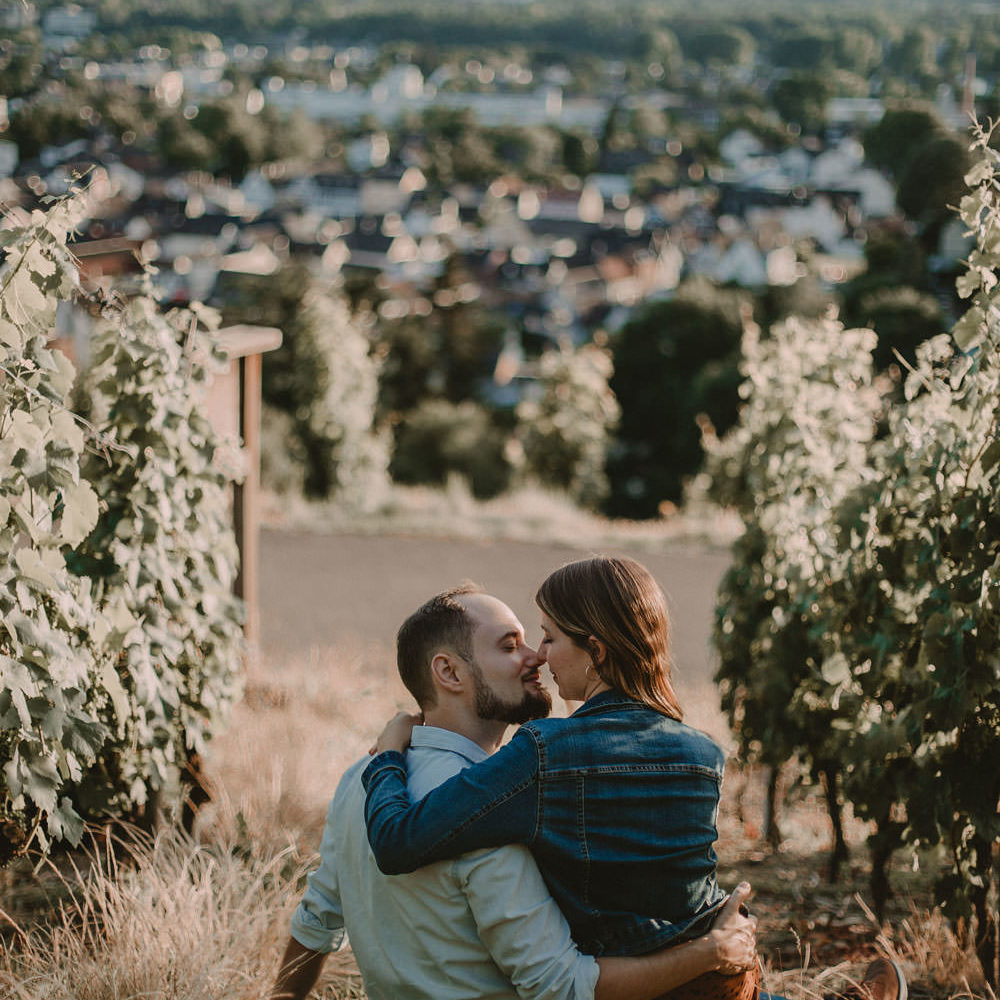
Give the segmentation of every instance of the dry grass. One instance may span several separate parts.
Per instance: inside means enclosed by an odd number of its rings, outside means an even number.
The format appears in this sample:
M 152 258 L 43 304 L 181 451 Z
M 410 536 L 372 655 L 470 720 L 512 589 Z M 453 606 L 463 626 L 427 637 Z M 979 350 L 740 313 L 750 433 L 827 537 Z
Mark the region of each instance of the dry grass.
M 227 732 L 212 747 L 213 772 L 225 793 L 205 817 L 226 835 L 232 836 L 234 812 L 241 815 L 257 840 L 276 846 L 293 842 L 318 843 L 328 803 L 344 770 L 365 752 L 393 710 L 411 705 L 411 699 L 394 671 L 385 670 L 395 654 L 375 644 L 343 646 L 334 650 L 313 648 L 307 656 L 276 664 L 251 663 L 248 668 L 244 700 L 236 709 Z
M 997 1000 L 996 995 L 983 980 L 970 947 L 962 948 L 940 912 L 911 908 L 911 915 L 893 927 L 887 926 L 880 930 L 869 910 L 876 947 L 872 952 L 887 956 L 899 964 L 908 979 L 910 1000 Z M 797 1000 L 820 1000 L 858 984 L 870 955 L 862 961 L 846 961 L 825 967 L 813 966 L 809 946 L 802 946 L 799 967 L 784 971 L 767 968 L 764 984 L 769 991 Z
M 166 1000 L 255 1000 L 261 996 L 278 943 L 275 916 L 286 911 L 302 863 L 289 849 L 270 856 L 248 857 L 222 843 L 202 846 L 169 829 L 151 842 L 133 844 L 124 860 L 117 860 L 111 851 L 98 849 L 72 874 L 73 892 L 51 924 L 22 933 L 0 959 L 0 993 L 15 1000 L 115 1000 L 142 996 Z
M 399 680 L 385 669 L 387 650 L 374 646 L 316 650 L 298 661 L 251 665 L 245 701 L 237 708 L 229 733 L 215 744 L 209 764 L 218 787 L 215 802 L 202 813 L 195 841 L 168 829 L 151 841 L 137 843 L 118 861 L 106 844 L 76 859 L 76 869 L 62 876 L 73 893 L 40 925 L 28 928 L 22 918 L 0 954 L 0 999 L 9 1000 L 262 1000 L 267 996 L 287 934 L 288 919 L 301 891 L 303 876 L 313 865 L 327 803 L 344 768 L 364 753 L 389 713 L 408 701 Z M 914 985 L 913 997 L 987 998 L 971 957 L 963 953 L 940 916 L 917 908 L 880 938 L 879 947 L 901 961 Z M 868 946 L 823 969 L 817 965 L 810 942 L 802 940 L 792 962 L 770 958 L 765 987 L 796 1000 L 817 1000 L 860 976 L 880 929 L 861 927 Z M 728 883 L 758 847 L 751 817 L 759 807 L 756 776 L 745 773 L 726 786 L 719 853 L 740 858 L 727 872 Z M 805 876 L 793 866 L 796 847 L 802 847 L 802 866 L 816 868 L 815 851 L 822 840 L 822 817 L 814 798 L 806 796 L 796 805 L 787 825 L 805 839 L 745 873 L 765 891 L 768 877 L 780 885 Z M 365 997 L 349 951 L 329 960 L 319 994 L 329 1000 Z M 781 922 L 773 910 L 763 909 L 762 921 Z
M 453 479 L 445 489 L 393 485 L 385 505 L 370 513 L 346 510 L 338 503 L 309 502 L 297 496 L 265 496 L 264 519 L 270 526 L 319 532 L 349 531 L 353 534 L 411 534 L 464 539 L 501 539 L 532 542 L 544 537 L 547 541 L 574 546 L 584 537 L 592 547 L 618 546 L 639 551 L 662 548 L 666 544 L 691 544 L 726 549 L 743 529 L 737 516 L 715 506 L 694 491 L 681 510 L 668 506 L 661 518 L 639 521 L 612 520 L 574 506 L 566 496 L 535 486 L 524 486 L 485 502 L 474 499 L 461 479 Z

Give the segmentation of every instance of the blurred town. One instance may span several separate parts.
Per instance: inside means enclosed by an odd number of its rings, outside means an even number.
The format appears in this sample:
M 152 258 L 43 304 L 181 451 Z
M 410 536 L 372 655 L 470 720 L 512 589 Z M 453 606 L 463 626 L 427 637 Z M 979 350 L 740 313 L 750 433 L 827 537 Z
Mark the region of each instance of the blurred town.
M 955 317 L 954 279 L 969 243 L 950 207 L 962 196 L 971 115 L 992 108 L 1000 59 L 1000 19 L 983 5 L 936 19 L 873 11 L 758 20 L 687 18 L 608 40 L 608 55 L 597 54 L 593 38 L 554 44 L 547 20 L 532 45 L 529 25 L 505 38 L 494 20 L 495 45 L 468 41 L 466 28 L 428 43 L 419 18 L 403 39 L 349 18 L 331 28 L 277 25 L 207 30 L 194 12 L 152 27 L 128 6 L 14 3 L 0 13 L 0 197 L 7 208 L 35 208 L 81 182 L 90 185 L 93 206 L 73 248 L 93 281 L 113 284 L 151 264 L 164 303 L 208 302 L 230 321 L 265 321 L 289 330 L 294 298 L 316 283 L 338 290 L 381 361 L 379 414 L 400 441 L 409 417 L 434 398 L 485 416 L 484 427 L 509 427 L 548 352 L 595 344 L 611 353 L 620 424 L 608 458 L 611 512 L 647 516 L 680 499 L 684 480 L 698 466 L 697 414 L 723 429 L 736 413 L 741 302 L 765 325 L 790 314 L 822 317 L 833 305 L 848 324 L 872 324 L 881 337 L 877 360 L 887 369 L 914 344 L 948 327 Z M 630 350 L 629 332 L 676 330 L 648 356 Z M 644 439 L 670 418 L 683 423 L 672 453 Z M 674 381 L 655 381 L 657 363 L 673 365 Z M 489 477 L 472 486 L 482 496 L 497 491 Z M 511 17 L 535 18 L 537 9 L 518 5 Z M 672 390 L 691 399 L 657 404 Z M 516 462 L 505 443 L 496 462 Z M 399 460 L 399 478 L 420 477 Z

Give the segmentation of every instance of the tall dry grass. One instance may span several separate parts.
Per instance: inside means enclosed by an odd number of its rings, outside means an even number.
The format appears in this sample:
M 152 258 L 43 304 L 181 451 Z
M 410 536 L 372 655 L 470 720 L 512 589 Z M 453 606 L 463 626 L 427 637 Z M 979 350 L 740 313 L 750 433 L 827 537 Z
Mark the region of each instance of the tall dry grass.
M 364 753 L 388 715 L 409 700 L 393 669 L 389 651 L 374 645 L 313 650 L 308 656 L 287 662 L 250 665 L 245 698 L 236 710 L 228 733 L 214 744 L 209 762 L 216 789 L 214 802 L 202 812 L 193 840 L 167 826 L 154 838 L 133 840 L 127 850 L 113 851 L 108 841 L 98 841 L 61 874 L 68 895 L 54 915 L 34 926 L 19 918 L 0 951 L 0 1000 L 265 1000 L 287 937 L 288 920 L 301 892 L 305 873 L 313 867 L 327 805 L 342 771 Z M 935 914 L 916 911 L 880 941 L 882 949 L 898 959 L 926 996 L 954 999 L 988 996 L 969 956 L 959 948 L 944 921 Z M 819 1000 L 861 976 L 863 962 L 819 970 L 804 947 L 795 969 L 767 969 L 766 988 L 795 1000 Z M 365 997 L 349 950 L 328 960 L 318 994 L 328 1000 Z
M 72 880 L 71 894 L 50 924 L 22 929 L 0 957 L 0 994 L 13 1000 L 115 1000 L 143 997 L 174 1000 L 253 1000 L 262 997 L 280 934 L 276 922 L 287 909 L 304 861 L 288 849 L 270 855 L 248 856 L 223 843 L 201 845 L 170 828 L 152 840 L 132 843 L 122 857 L 98 847 L 62 877 Z

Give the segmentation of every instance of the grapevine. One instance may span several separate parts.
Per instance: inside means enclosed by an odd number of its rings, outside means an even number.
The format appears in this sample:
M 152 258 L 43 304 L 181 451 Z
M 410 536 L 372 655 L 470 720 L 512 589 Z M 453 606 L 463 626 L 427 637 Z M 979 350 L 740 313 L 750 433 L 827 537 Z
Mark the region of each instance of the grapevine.
M 92 581 L 96 601 L 124 632 L 116 666 L 120 725 L 77 792 L 89 815 L 148 813 L 177 770 L 186 768 L 192 755 L 200 755 L 238 692 L 241 640 L 241 608 L 232 593 L 237 553 L 229 525 L 227 479 L 216 463 L 220 443 L 201 409 L 207 381 L 221 362 L 208 336 L 216 318 L 203 308 L 162 313 L 148 291 L 105 313 L 92 336 L 93 360 L 84 382 L 93 422 L 105 429 L 119 447 L 109 455 L 90 453 L 82 470 L 104 501 L 96 527 L 69 556 L 70 567 Z
M 83 291 L 66 238 L 86 205 L 78 194 L 0 230 L 0 526 L 0 861 L 34 848 L 46 851 L 56 841 L 78 844 L 88 819 L 136 815 L 208 741 L 238 690 L 241 608 L 230 592 L 235 566 L 235 547 L 228 521 L 227 479 L 214 464 L 219 444 L 201 409 L 213 349 L 206 335 L 213 322 L 204 310 L 163 315 L 148 289 L 128 302 L 92 300 Z M 85 380 L 92 410 L 86 420 L 73 411 L 75 366 L 50 344 L 59 306 L 80 301 L 95 315 L 95 366 Z
M 79 543 L 92 528 L 98 515 L 98 497 L 79 471 L 85 436 L 67 406 L 75 371 L 64 355 L 48 347 L 58 302 L 72 296 L 79 278 L 64 242 L 75 221 L 76 206 L 64 202 L 47 214 L 37 213 L 25 225 L 8 227 L 0 236 L 5 255 L 0 286 L 0 631 L 0 861 L 34 845 L 44 850 L 56 838 L 78 843 L 84 824 L 69 795 L 70 786 L 94 760 L 109 732 L 101 719 L 109 661 L 78 640 L 86 629 L 110 634 L 112 627 L 94 606 L 87 583 L 68 573 L 62 551 Z
M 835 365 L 786 373 L 777 362 L 781 333 L 770 348 L 749 349 L 741 424 L 720 443 L 709 442 L 717 496 L 739 505 L 748 526 L 719 595 L 717 635 L 723 698 L 746 750 L 779 762 L 795 757 L 835 765 L 856 814 L 872 822 L 872 891 L 880 913 L 889 891 L 886 868 L 893 851 L 907 849 L 916 865 L 927 850 L 941 858 L 936 900 L 959 928 L 969 928 L 987 980 L 995 988 L 998 981 L 998 876 L 995 858 L 1000 840 L 1000 551 L 1000 160 L 990 146 L 993 127 L 975 129 L 973 148 L 977 155 L 959 213 L 977 242 L 957 287 L 970 306 L 951 332 L 923 343 L 905 377 L 902 401 L 885 395 L 879 435 L 874 436 L 870 384 L 848 357 L 829 354 Z M 794 354 L 829 350 L 814 333 L 799 342 Z

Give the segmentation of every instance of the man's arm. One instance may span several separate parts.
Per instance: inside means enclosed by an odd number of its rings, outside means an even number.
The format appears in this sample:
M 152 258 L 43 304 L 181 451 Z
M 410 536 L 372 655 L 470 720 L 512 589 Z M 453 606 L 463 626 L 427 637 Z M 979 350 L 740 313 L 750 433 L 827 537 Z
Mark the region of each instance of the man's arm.
M 594 1000 L 652 1000 L 707 972 L 716 971 L 726 974 L 734 974 L 751 968 L 756 961 L 756 918 L 743 915 L 739 909 L 750 894 L 750 885 L 744 882 L 732 893 L 707 934 L 691 941 L 668 947 L 646 955 L 629 958 L 599 958 L 600 976 L 594 994 Z
M 294 937 L 290 937 L 283 957 L 281 966 L 270 996 L 270 1000 L 304 1000 L 317 981 L 327 954 L 315 951 L 299 943 Z
M 304 1000 L 318 978 L 327 954 L 341 945 L 344 935 L 344 925 L 337 871 L 336 837 L 334 832 L 333 819 L 337 801 L 336 796 L 329 807 L 320 848 L 320 865 L 308 876 L 307 887 L 291 921 L 291 933 L 271 995 L 271 1000 Z
M 538 750 L 533 738 L 523 729 L 516 732 L 510 742 L 487 759 L 466 768 L 432 790 L 418 802 L 411 802 L 407 789 L 405 758 L 397 751 L 381 752 L 370 760 L 361 777 L 367 793 L 365 815 L 369 842 L 379 867 L 386 874 L 405 874 L 433 861 L 455 858 L 474 850 L 530 841 L 536 830 L 538 796 L 534 785 L 538 775 Z
M 637 958 L 594 959 L 580 953 L 573 942 L 564 916 L 554 902 L 530 854 L 522 847 L 509 846 L 463 856 L 454 863 L 482 939 L 494 962 L 509 979 L 522 1000 L 650 1000 L 700 975 L 740 962 L 740 969 L 748 967 L 755 958 L 755 921 L 739 915 L 739 905 L 750 891 L 741 889 L 725 906 L 711 932 L 703 938 Z

